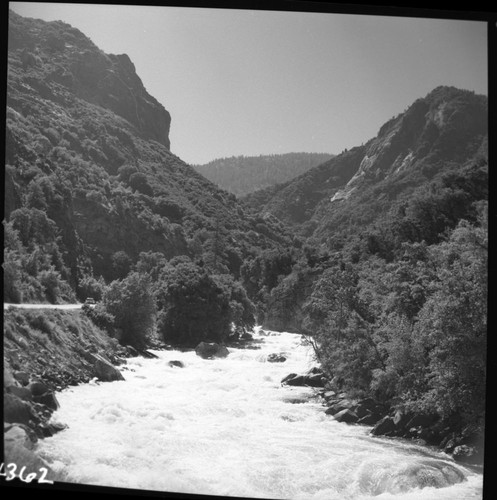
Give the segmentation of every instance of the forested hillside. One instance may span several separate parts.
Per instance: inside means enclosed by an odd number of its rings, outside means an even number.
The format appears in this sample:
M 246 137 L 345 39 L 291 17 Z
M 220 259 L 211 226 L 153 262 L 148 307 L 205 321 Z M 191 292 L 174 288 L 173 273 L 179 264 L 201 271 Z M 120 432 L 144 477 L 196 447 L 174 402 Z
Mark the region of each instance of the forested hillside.
M 143 276 L 157 284 L 158 270 L 175 256 L 201 276 L 227 275 L 221 286 L 205 282 L 229 303 L 235 301 L 221 292 L 227 287 L 234 287 L 243 261 L 261 250 L 292 246 L 294 237 L 273 217 L 250 217 L 232 195 L 217 187 L 169 151 L 169 113 L 146 91 L 127 55 L 107 55 L 76 29 L 62 22 L 47 22 L 21 17 L 10 11 L 6 138 L 5 257 L 4 286 L 5 300 L 11 302 L 59 302 L 82 300 L 89 295 L 100 300 L 108 291 L 108 308 L 118 315 L 110 292 L 120 286 L 148 289 Z M 140 281 L 132 280 L 133 273 L 140 274 Z
M 330 159 L 331 154 L 317 153 L 288 153 L 279 155 L 241 156 L 217 159 L 203 165 L 192 165 L 197 171 L 222 188 L 238 196 L 242 196 L 289 180 Z
M 288 223 L 306 239 L 303 251 L 279 253 L 266 252 L 243 266 L 242 272 L 252 297 L 265 311 L 265 323 L 268 328 L 299 331 L 307 335 L 336 389 L 391 402 L 405 411 L 414 410 L 463 425 L 483 421 L 485 396 L 487 305 L 487 237 L 488 221 L 487 98 L 483 96 L 449 87 L 440 87 L 382 126 L 377 137 L 364 145 L 345 152 L 284 185 L 247 196 L 245 202 Z

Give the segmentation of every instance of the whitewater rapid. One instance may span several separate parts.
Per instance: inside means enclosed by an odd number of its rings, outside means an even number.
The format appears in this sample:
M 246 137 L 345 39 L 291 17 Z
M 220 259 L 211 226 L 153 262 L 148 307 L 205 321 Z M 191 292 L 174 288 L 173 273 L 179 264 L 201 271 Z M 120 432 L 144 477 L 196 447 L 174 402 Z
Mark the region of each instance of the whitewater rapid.
M 191 351 L 153 351 L 159 359 L 130 358 L 123 370 L 124 381 L 92 383 L 66 389 L 57 395 L 61 407 L 54 415 L 54 420 L 68 425 L 67 429 L 39 442 L 39 453 L 68 483 L 196 494 L 276 499 L 335 500 L 397 499 L 408 500 L 465 500 L 482 498 L 482 475 L 457 464 L 444 453 L 404 441 L 369 436 L 370 427 L 339 423 L 325 413 L 315 389 L 281 386 L 280 380 L 291 372 L 302 373 L 315 365 L 311 348 L 302 344 L 301 336 L 288 333 L 261 332 L 254 333 L 260 349 L 231 349 L 226 359 L 204 360 Z M 282 363 L 266 362 L 269 353 L 284 353 L 288 360 Z M 183 362 L 183 368 L 168 365 L 171 360 Z

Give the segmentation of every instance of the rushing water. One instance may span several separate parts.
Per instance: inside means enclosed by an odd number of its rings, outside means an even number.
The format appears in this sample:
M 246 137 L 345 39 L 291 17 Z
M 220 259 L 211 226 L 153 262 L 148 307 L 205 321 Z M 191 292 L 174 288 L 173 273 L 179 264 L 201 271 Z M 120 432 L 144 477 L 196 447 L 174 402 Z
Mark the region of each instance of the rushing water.
M 40 442 L 40 453 L 55 469 L 63 474 L 66 482 L 126 488 L 212 495 L 283 499 L 424 499 L 468 500 L 482 498 L 482 476 L 458 465 L 445 454 L 401 440 L 369 436 L 370 428 L 339 423 L 324 413 L 324 408 L 312 389 L 280 386 L 281 379 L 290 372 L 301 373 L 313 366 L 312 354 L 298 335 L 270 332 L 266 335 L 256 334 L 261 349 L 232 349 L 226 359 L 203 360 L 193 352 L 157 351 L 158 359 L 130 358 L 124 371 L 125 381 L 87 384 L 65 390 L 58 395 L 61 407 L 53 418 L 69 425 L 68 429 Z M 266 363 L 267 355 L 274 352 L 285 352 L 288 360 L 283 363 Z M 184 362 L 184 368 L 168 366 L 171 359 Z

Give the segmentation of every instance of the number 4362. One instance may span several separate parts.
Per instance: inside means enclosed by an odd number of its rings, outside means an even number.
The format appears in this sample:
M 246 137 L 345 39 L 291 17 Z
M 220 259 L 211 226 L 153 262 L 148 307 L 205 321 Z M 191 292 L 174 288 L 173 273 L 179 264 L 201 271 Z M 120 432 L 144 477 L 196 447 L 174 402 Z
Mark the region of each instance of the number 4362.
M 26 475 L 26 466 L 23 466 L 17 475 L 17 464 L 13 463 L 9 463 L 5 465 L 1 462 L 0 469 L 0 476 L 4 476 L 7 482 L 17 477 L 22 481 L 28 483 L 36 479 L 38 483 L 42 483 L 53 484 L 53 481 L 47 480 L 46 477 L 48 473 L 47 468 L 43 467 L 39 467 L 40 477 L 38 479 L 38 473 L 32 472 Z

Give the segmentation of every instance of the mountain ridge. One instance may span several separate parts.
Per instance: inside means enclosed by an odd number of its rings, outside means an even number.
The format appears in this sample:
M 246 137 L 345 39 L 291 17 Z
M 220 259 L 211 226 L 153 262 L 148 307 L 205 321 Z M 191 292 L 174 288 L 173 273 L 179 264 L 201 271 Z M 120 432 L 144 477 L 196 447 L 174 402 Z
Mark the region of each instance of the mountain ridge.
M 4 203 L 6 219 L 21 236 L 21 244 L 13 252 L 21 262 L 29 257 L 18 255 L 47 244 L 38 231 L 43 225 L 50 228 L 52 253 L 57 254 L 55 272 L 77 290 L 80 279 L 89 273 L 113 280 L 112 259 L 115 254 L 124 251 L 133 264 L 142 252 L 158 252 L 169 258 L 182 255 L 205 260 L 213 237 L 226 241 L 218 265 L 237 274 L 244 258 L 258 246 L 273 247 L 291 241 L 285 231 L 268 220 L 246 214 L 233 195 L 219 189 L 170 151 L 169 135 L 170 115 L 160 103 L 147 93 L 127 55 L 106 55 L 78 30 L 60 21 L 49 22 L 21 17 L 10 10 L 5 179 L 9 189 Z M 25 276 L 25 298 L 43 297 L 42 287 L 27 284 L 37 277 Z M 44 267 L 47 273 L 51 264 L 47 261 L 32 271 L 35 275 Z
M 136 72 L 135 66 L 126 54 L 117 55 L 104 53 L 87 37 L 77 29 L 61 21 L 47 23 L 22 17 L 10 10 L 8 42 L 10 52 L 22 49 L 21 62 L 24 69 L 37 68 L 43 79 L 37 78 L 25 81 L 29 85 L 34 85 L 36 90 L 47 97 L 63 100 L 62 94 L 57 91 L 57 85 L 67 88 L 77 96 L 89 102 L 108 109 L 132 123 L 140 133 L 170 148 L 169 131 L 171 118 L 164 106 L 148 93 Z M 40 46 L 44 46 L 44 51 L 40 52 Z
M 487 128 L 487 97 L 473 92 L 446 86 L 439 86 L 423 98 L 418 99 L 402 113 L 393 118 L 380 127 L 378 135 L 363 145 L 351 149 L 312 169 L 298 177 L 275 188 L 270 188 L 265 191 L 251 194 L 243 198 L 244 203 L 263 212 L 268 212 L 284 221 L 297 227 L 310 223 L 315 224 L 316 228 L 304 227 L 303 234 L 310 236 L 317 227 L 323 233 L 322 221 L 335 211 L 340 211 L 335 203 L 347 202 L 355 193 L 367 191 L 374 184 L 393 182 L 409 172 L 418 172 L 417 182 L 427 182 L 444 166 L 439 162 L 462 164 L 479 155 L 483 158 L 486 154 Z
M 313 167 L 329 159 L 334 155 L 326 153 L 315 153 L 296 152 L 292 153 L 252 156 L 246 156 L 242 155 L 216 159 L 202 165 L 192 165 L 197 171 L 216 184 L 239 197 L 260 189 L 284 182 L 299 175 Z

